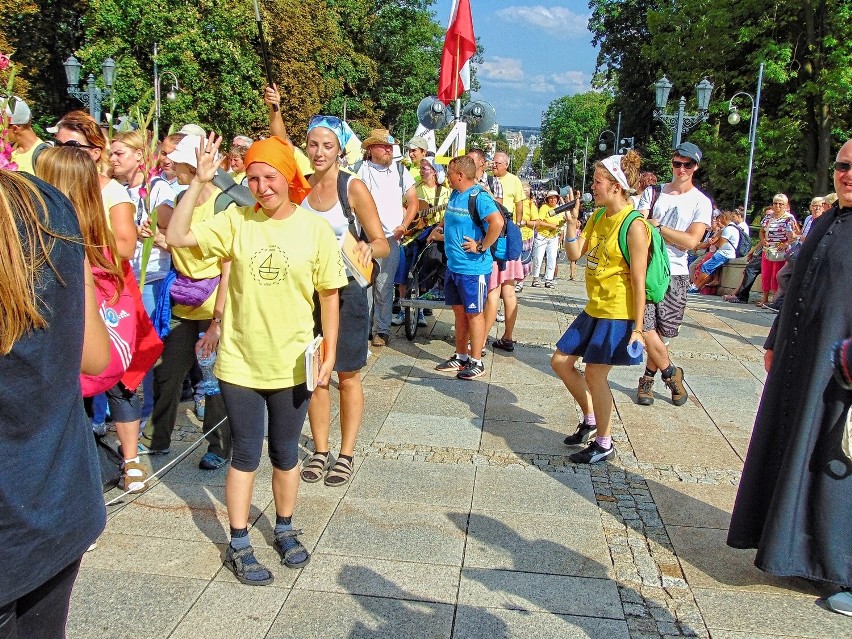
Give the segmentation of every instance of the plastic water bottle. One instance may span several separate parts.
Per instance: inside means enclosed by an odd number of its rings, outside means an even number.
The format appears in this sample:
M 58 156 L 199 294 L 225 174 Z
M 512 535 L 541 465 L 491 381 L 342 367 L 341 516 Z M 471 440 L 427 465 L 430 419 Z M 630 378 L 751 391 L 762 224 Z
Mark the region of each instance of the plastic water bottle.
M 638 340 L 630 343 L 627 349 L 630 356 L 634 358 L 638 357 L 642 355 L 644 349 L 642 343 Z
M 220 393 L 219 383 L 213 372 L 213 367 L 216 360 L 216 352 L 212 351 L 207 357 L 203 356 L 200 350 L 197 353 L 198 362 L 201 368 L 203 375 L 202 386 L 205 396 L 216 395 Z M 206 334 L 200 332 L 199 340 Z

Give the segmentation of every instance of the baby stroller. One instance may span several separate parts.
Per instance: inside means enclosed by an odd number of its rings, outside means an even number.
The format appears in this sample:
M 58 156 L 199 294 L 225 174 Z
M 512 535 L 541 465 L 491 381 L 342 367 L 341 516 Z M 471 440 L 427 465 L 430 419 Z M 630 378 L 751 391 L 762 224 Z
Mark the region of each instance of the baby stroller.
M 434 227 L 428 227 L 421 232 L 405 247 L 408 258 L 408 266 L 406 278 L 407 294 L 405 298 L 400 299 L 400 307 L 404 309 L 404 325 L 406 337 L 411 341 L 415 338 L 418 327 L 418 310 L 426 308 L 439 308 L 444 306 L 443 284 L 446 267 L 446 259 L 442 242 L 426 240 Z

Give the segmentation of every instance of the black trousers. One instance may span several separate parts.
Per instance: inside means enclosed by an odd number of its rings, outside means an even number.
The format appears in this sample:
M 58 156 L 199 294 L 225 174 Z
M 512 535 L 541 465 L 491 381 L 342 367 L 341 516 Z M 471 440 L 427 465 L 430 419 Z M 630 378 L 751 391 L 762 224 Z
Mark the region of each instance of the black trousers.
M 737 297 L 744 303 L 748 303 L 751 288 L 756 280 L 757 276 L 761 273 L 762 267 L 762 255 L 758 254 L 753 256 L 744 269 L 742 281 L 740 286 L 736 293 Z
M 30 592 L 16 600 L 0 607 L 0 639 L 64 639 L 71 592 L 80 566 L 80 558 L 49 580 Z
M 140 439 L 141 443 L 155 451 L 169 448 L 177 417 L 183 381 L 197 360 L 195 348 L 199 333 L 205 332 L 212 320 L 192 320 L 172 317 L 171 331 L 165 339 L 162 357 L 154 369 L 154 405 L 153 412 Z M 208 436 L 209 446 L 208 450 L 228 460 L 231 455 L 231 440 L 229 423 L 227 419 L 219 428 Z M 220 396 L 209 397 L 205 407 L 204 432 L 208 431 L 226 417 L 226 412 Z

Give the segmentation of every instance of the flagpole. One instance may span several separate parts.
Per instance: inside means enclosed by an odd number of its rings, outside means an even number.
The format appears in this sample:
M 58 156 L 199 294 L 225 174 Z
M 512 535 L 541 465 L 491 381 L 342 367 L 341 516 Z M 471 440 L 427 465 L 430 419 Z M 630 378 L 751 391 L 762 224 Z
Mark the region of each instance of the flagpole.
M 257 27 L 261 46 L 262 57 L 266 73 L 268 86 L 272 88 L 273 82 L 266 42 L 264 36 L 258 2 L 258 0 L 253 0 Z M 278 105 L 272 103 L 271 107 L 274 112 L 278 112 Z

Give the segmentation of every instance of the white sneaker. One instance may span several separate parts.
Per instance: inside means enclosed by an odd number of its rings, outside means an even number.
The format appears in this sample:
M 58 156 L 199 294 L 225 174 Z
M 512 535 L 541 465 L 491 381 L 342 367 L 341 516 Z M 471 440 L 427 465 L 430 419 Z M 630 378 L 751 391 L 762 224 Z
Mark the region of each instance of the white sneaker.
M 404 325 L 405 321 L 405 315 L 404 311 L 400 311 L 400 312 L 393 315 L 391 323 L 394 326 L 400 326 Z
M 505 322 L 505 316 L 503 311 L 498 311 L 498 312 L 495 319 L 497 323 L 501 323 Z

